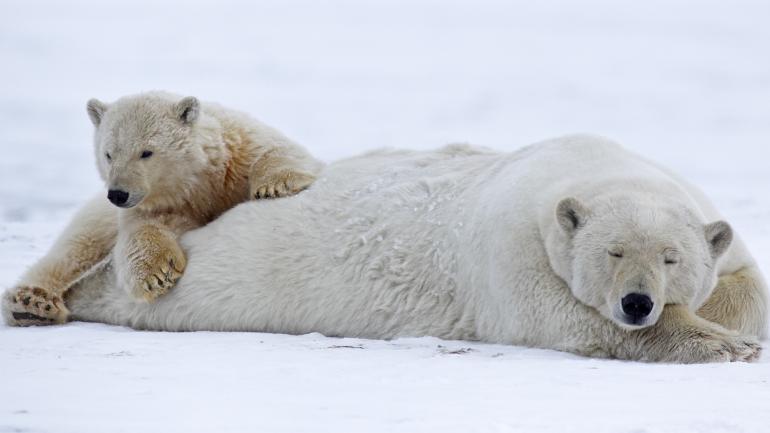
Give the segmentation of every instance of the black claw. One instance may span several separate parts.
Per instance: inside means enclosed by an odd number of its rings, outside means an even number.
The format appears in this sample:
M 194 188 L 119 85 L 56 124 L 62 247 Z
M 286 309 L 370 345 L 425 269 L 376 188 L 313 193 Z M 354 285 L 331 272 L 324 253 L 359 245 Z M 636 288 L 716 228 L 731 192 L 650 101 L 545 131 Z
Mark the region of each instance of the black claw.
M 35 315 L 30 313 L 25 312 L 19 313 L 21 312 L 14 312 L 12 315 L 14 319 L 19 320 L 25 320 L 48 321 L 53 321 L 53 319 L 46 318 Z

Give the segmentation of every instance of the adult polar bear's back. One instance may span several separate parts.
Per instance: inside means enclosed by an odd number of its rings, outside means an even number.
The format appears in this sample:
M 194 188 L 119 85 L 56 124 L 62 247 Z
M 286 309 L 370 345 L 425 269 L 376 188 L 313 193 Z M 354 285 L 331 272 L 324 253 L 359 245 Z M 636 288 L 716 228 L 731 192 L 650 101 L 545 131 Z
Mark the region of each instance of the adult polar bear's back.
M 295 198 L 242 204 L 207 226 L 184 236 L 182 243 L 190 260 L 185 275 L 169 295 L 151 305 L 136 303 L 115 288 L 109 266 L 95 271 L 75 288 L 71 307 L 76 318 L 162 330 L 244 330 L 289 333 L 320 332 L 327 335 L 379 338 L 428 335 L 454 339 L 470 339 L 553 348 L 591 355 L 659 359 L 677 350 L 661 347 L 658 355 L 649 354 L 648 339 L 632 336 L 571 295 L 563 279 L 554 273 L 544 244 L 544 236 L 555 225 L 554 208 L 564 196 L 587 197 L 608 190 L 630 190 L 642 202 L 652 197 L 680 202 L 702 223 L 718 219 L 718 214 L 699 192 L 666 171 L 597 136 L 571 136 L 529 146 L 513 153 L 506 154 L 455 145 L 433 152 L 380 151 L 331 164 L 311 188 Z M 730 271 L 755 265 L 738 238 L 716 265 Z M 717 329 L 700 333 L 714 340 L 714 348 L 735 337 Z M 709 359 L 707 342 L 700 354 L 675 359 Z M 698 322 L 688 317 L 686 326 L 710 326 Z M 664 315 L 661 326 L 670 332 L 669 317 Z M 764 297 L 764 284 L 757 273 L 757 286 Z
M 76 316 L 143 328 L 177 330 L 255 330 L 292 333 L 320 332 L 330 335 L 351 335 L 386 338 L 402 335 L 434 335 L 447 338 L 475 338 L 471 314 L 462 307 L 466 293 L 457 290 L 463 268 L 457 261 L 459 248 L 473 238 L 473 228 L 464 223 L 477 205 L 479 190 L 506 159 L 505 155 L 456 144 L 435 152 L 379 151 L 332 164 L 312 187 L 293 200 L 258 201 L 235 208 L 201 230 L 184 235 L 181 243 L 188 254 L 188 269 L 169 297 L 149 306 L 127 301 L 112 289 L 102 311 L 74 312 Z M 404 321 L 407 316 L 421 319 Z

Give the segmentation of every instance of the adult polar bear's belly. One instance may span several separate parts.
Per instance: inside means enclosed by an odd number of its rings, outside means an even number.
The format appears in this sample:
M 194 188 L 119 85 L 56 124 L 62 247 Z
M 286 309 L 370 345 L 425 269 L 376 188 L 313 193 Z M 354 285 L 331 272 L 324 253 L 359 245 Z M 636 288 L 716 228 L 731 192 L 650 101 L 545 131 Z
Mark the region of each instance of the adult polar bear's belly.
M 646 194 L 680 203 L 705 224 L 719 217 L 701 194 L 660 168 L 599 137 L 573 136 L 533 145 L 507 155 L 463 146 L 452 146 L 433 152 L 377 152 L 331 164 L 309 190 L 294 198 L 242 204 L 209 225 L 184 236 L 182 243 L 190 258 L 185 274 L 171 293 L 152 305 L 137 303 L 112 286 L 98 303 L 76 301 L 72 312 L 79 318 L 160 330 L 240 330 L 292 333 L 320 332 L 327 335 L 382 338 L 429 335 L 445 338 L 521 344 L 604 355 L 607 349 L 594 347 L 598 335 L 608 340 L 625 338 L 597 310 L 578 301 L 552 267 L 545 246 L 547 232 L 555 226 L 554 208 L 565 196 L 586 197 L 612 189 L 617 179 L 629 180 L 623 187 L 644 202 Z M 734 270 L 754 263 L 738 239 L 717 266 Z M 688 300 L 691 311 L 706 299 Z

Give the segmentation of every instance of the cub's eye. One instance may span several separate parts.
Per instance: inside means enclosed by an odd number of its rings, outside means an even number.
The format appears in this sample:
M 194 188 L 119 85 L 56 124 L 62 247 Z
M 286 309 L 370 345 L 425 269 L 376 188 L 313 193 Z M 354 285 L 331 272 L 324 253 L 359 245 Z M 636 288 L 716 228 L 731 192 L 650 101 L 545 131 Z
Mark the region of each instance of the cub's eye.
M 148 150 L 142 151 L 141 158 L 144 159 L 151 157 L 153 154 L 153 152 Z
M 112 160 L 111 156 L 109 152 L 105 153 L 105 156 L 107 161 L 111 161 Z
M 667 265 L 671 265 L 679 263 L 679 260 L 674 258 L 666 258 L 663 262 Z
M 617 258 L 621 258 L 623 257 L 623 253 L 619 251 L 608 250 L 608 252 L 609 256 Z

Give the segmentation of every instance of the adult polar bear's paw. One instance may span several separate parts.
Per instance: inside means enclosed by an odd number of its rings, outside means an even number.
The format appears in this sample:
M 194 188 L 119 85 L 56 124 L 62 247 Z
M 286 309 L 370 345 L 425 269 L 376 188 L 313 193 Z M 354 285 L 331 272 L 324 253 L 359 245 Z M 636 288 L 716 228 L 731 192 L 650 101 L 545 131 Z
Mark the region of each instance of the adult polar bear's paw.
M 13 326 L 32 326 L 49 325 L 65 323 L 70 314 L 60 296 L 50 291 L 37 287 L 22 286 L 8 291 L 4 294 L 2 302 L 3 315 L 8 325 Z
M 750 362 L 758 359 L 761 352 L 761 345 L 754 337 L 734 335 L 730 332 L 708 331 L 696 329 L 686 329 L 684 333 L 689 334 L 676 352 L 673 361 L 687 363 L 699 363 L 718 362 L 739 361 Z
M 762 348 L 759 342 L 755 337 L 742 335 L 700 318 L 681 306 L 667 306 L 657 324 L 645 330 L 637 331 L 643 353 L 641 358 L 645 360 L 682 363 L 702 363 L 739 361 L 750 362 L 759 358 Z

